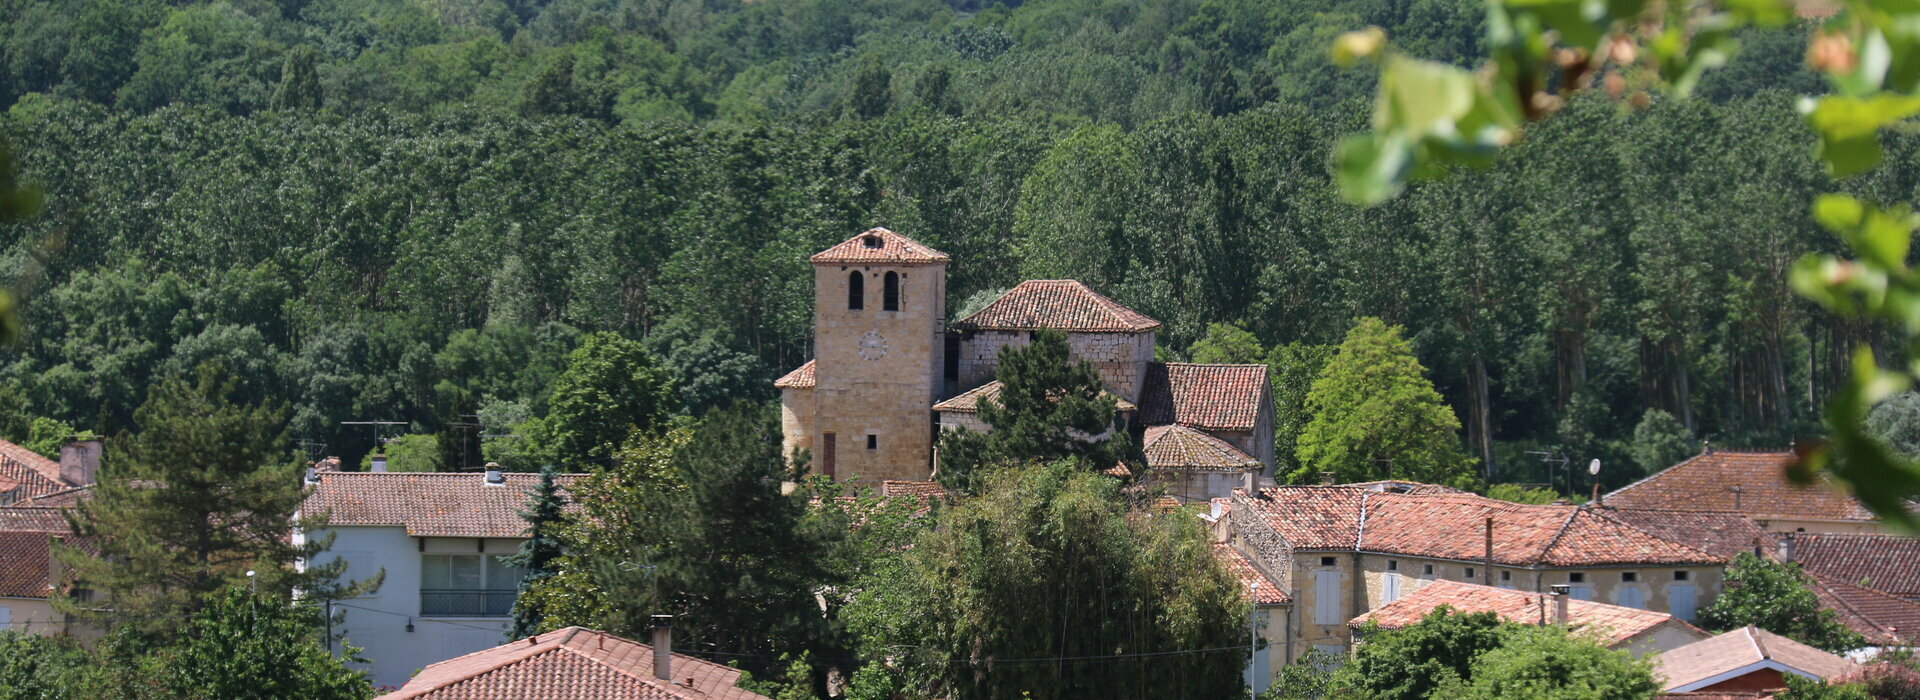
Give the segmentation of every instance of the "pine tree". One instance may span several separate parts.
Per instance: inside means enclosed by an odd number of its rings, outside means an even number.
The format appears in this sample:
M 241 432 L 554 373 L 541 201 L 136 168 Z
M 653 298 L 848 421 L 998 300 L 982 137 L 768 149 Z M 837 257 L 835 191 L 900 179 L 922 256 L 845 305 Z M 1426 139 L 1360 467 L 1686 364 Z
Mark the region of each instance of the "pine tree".
M 970 492 L 984 467 L 1075 458 L 1099 470 L 1123 463 L 1144 464 L 1122 423 L 1115 398 L 1106 392 L 1097 372 L 1088 363 L 1072 361 L 1064 334 L 1043 329 L 1028 346 L 1002 350 L 995 378 L 1003 385 L 997 396 L 979 402 L 976 415 L 991 428 L 985 433 L 962 430 L 944 432 L 940 439 L 940 480 L 950 488 Z
M 180 617 L 198 611 L 207 595 L 256 573 L 260 590 L 285 593 L 297 588 L 312 598 L 352 596 L 378 586 L 378 579 L 351 585 L 337 583 L 345 560 L 295 570 L 294 563 L 328 549 L 331 536 L 292 540 L 295 527 L 310 533 L 325 526 L 325 514 L 295 514 L 306 495 L 297 465 L 287 457 L 287 409 L 278 405 L 236 405 L 229 400 L 235 384 L 216 367 L 202 364 L 193 380 L 173 376 L 154 386 L 146 403 L 133 415 L 141 431 L 113 439 L 92 499 L 83 501 L 68 516 L 76 534 L 97 548 L 97 556 L 80 548 L 56 545 L 56 554 L 86 589 L 106 593 L 105 601 L 91 602 L 61 594 L 53 600 L 56 609 L 82 617 L 122 618 L 138 630 L 164 636 L 184 624 Z
M 527 637 L 540 631 L 545 614 L 534 597 L 524 595 L 531 589 L 557 572 L 555 562 L 563 553 L 558 530 L 563 518 L 564 497 L 560 494 L 554 466 L 549 465 L 542 468 L 539 483 L 531 493 L 527 508 L 519 513 L 528 524 L 529 539 L 523 542 L 517 554 L 503 559 L 507 564 L 524 569 L 525 573 L 519 585 L 510 627 L 505 638 L 510 641 Z
M 1361 318 L 1314 382 L 1305 402 L 1310 418 L 1298 441 L 1299 468 L 1289 476 L 1296 483 L 1311 480 L 1315 472 L 1332 471 L 1342 482 L 1392 478 L 1464 486 L 1473 480 L 1470 461 L 1462 452 L 1457 434 L 1461 424 L 1429 380 L 1398 327 L 1390 327 L 1377 318 Z

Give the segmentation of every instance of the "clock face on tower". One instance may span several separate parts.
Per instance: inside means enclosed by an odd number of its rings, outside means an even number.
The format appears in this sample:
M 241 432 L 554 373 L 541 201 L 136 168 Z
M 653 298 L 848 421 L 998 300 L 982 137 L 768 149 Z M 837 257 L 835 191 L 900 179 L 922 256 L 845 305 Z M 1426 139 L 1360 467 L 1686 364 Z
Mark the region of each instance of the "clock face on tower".
M 865 360 L 872 361 L 880 359 L 886 356 L 888 349 L 887 341 L 882 335 L 875 331 L 868 331 L 859 338 L 858 345 L 858 353 Z

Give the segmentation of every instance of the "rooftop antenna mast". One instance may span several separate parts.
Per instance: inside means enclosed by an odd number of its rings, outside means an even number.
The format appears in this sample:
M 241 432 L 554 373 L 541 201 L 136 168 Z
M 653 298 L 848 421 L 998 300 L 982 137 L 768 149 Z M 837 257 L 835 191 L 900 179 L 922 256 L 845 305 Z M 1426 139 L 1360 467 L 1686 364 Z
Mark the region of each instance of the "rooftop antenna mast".
M 1565 492 L 1571 499 L 1573 486 L 1570 470 L 1570 458 L 1560 453 L 1557 449 L 1550 451 L 1526 451 L 1525 454 L 1541 456 L 1540 461 L 1550 465 L 1557 464 L 1565 472 L 1566 488 Z M 1554 480 L 1554 467 L 1548 466 L 1549 487 Z
M 458 414 L 458 418 L 464 418 L 468 420 L 449 422 L 447 425 L 460 431 L 461 435 L 460 445 L 461 463 L 456 466 L 456 471 L 463 471 L 469 468 L 473 461 L 471 457 L 471 446 L 474 439 L 484 438 L 484 426 L 478 414 Z
M 324 442 L 313 440 L 309 438 L 303 438 L 298 441 L 297 445 L 303 450 L 306 455 L 306 461 L 311 462 L 316 462 L 323 458 L 328 444 Z
M 393 421 L 373 420 L 371 421 L 345 421 L 340 423 L 341 425 L 364 426 L 369 426 L 373 443 L 376 449 L 380 449 L 385 443 L 390 442 L 392 438 L 386 437 L 386 429 L 391 426 L 411 426 L 410 422 L 404 421 Z

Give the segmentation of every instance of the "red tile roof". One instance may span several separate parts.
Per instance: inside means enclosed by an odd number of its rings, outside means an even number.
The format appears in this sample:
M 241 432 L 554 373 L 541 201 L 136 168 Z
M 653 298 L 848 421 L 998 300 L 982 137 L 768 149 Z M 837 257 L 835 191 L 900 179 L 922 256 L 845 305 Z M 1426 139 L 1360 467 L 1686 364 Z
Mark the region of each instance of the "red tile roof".
M 1823 679 L 1854 671 L 1858 665 L 1847 659 L 1754 627 L 1749 626 L 1661 653 L 1654 658 L 1655 676 L 1667 691 L 1690 690 L 1688 686 L 1769 660 Z
M 932 410 L 940 412 L 971 413 L 977 412 L 980 400 L 996 399 L 1004 387 L 1002 383 L 995 380 L 932 405 Z M 1108 391 L 1102 390 L 1102 395 L 1114 398 L 1117 407 L 1120 411 L 1129 412 L 1138 410 L 1134 404 Z
M 812 388 L 816 385 L 815 376 L 815 360 L 808 360 L 807 362 L 778 379 L 774 383 L 775 388 Z
M 0 532 L 0 597 L 29 598 L 48 598 L 50 589 L 50 541 L 53 535 L 45 532 Z
M 1160 323 L 1092 290 L 1080 282 L 1073 280 L 1028 280 L 1011 289 L 978 311 L 956 323 L 955 327 L 964 330 L 999 330 L 1030 331 L 1050 329 L 1066 332 L 1110 332 L 1133 333 L 1149 331 L 1161 327 Z
M 69 533 L 71 529 L 65 517 L 65 509 L 45 506 L 13 506 L 0 508 L 0 532 L 13 531 L 56 533 Z
M 1257 605 L 1274 605 L 1291 603 L 1291 598 L 1280 586 L 1264 573 L 1259 570 L 1246 556 L 1225 543 L 1213 543 L 1212 550 L 1214 557 L 1219 560 L 1224 568 L 1240 582 L 1240 589 L 1244 591 L 1252 586 L 1253 602 Z
M 59 463 L 22 446 L 5 440 L 0 440 L 0 457 L 17 462 L 53 481 L 59 482 L 63 481 L 61 475 Z
M 1188 363 L 1149 363 L 1141 396 L 1141 423 L 1148 425 L 1178 424 L 1213 431 L 1246 431 L 1255 429 L 1262 410 L 1268 408 L 1268 370 L 1266 365 L 1196 364 Z
M 809 260 L 815 264 L 927 264 L 948 262 L 949 258 L 946 254 L 885 228 L 873 228 L 813 255 Z
M 651 646 L 581 627 L 568 627 L 427 666 L 396 692 L 381 696 L 380 700 L 542 700 L 564 698 L 574 700 L 770 700 L 736 686 L 739 670 L 679 654 L 672 654 L 672 682 L 655 679 Z
M 23 506 L 40 506 L 69 507 L 75 505 L 80 501 L 92 498 L 93 494 L 93 485 L 87 485 L 68 488 L 36 496 L 16 504 Z
M 503 485 L 486 484 L 482 473 L 346 472 L 319 472 L 319 483 L 302 508 L 305 513 L 328 512 L 330 526 L 403 526 L 409 536 L 497 538 L 525 537 L 526 522 L 518 514 L 526 505 L 529 491 L 538 484 L 539 474 L 506 472 Z M 564 474 L 558 480 L 564 490 L 586 476 L 582 474 Z
M 1798 533 L 1795 538 L 1794 557 L 1807 571 L 1840 581 L 1909 598 L 1920 597 L 1920 539 L 1891 535 L 1855 535 Z
M 1262 464 L 1233 445 L 1210 434 L 1179 425 L 1163 425 L 1146 428 L 1143 442 L 1143 449 L 1149 469 L 1240 471 L 1251 468 L 1260 468 Z
M 1920 604 L 1891 594 L 1862 587 L 1813 573 L 1813 588 L 1823 607 L 1834 611 L 1839 621 L 1865 638 L 1869 644 L 1883 646 L 1920 646 Z
M 1755 519 L 1795 519 L 1869 521 L 1874 517 L 1855 499 L 1830 485 L 1799 485 L 1788 482 L 1787 469 L 1798 461 L 1792 451 L 1764 452 L 1713 451 L 1698 455 L 1605 496 L 1605 504 L 1619 508 L 1740 513 Z
M 1656 510 L 1608 509 L 1612 516 L 1642 530 L 1671 541 L 1682 542 L 1701 550 L 1729 559 L 1742 552 L 1753 552 L 1757 539 L 1764 552 L 1769 551 L 1774 541 L 1774 535 L 1766 531 L 1751 520 L 1739 514 Z
M 1375 481 L 1347 483 L 1342 485 L 1378 492 L 1406 493 L 1423 495 L 1432 494 L 1463 494 L 1468 492 L 1446 486 L 1399 480 L 1377 480 Z
M 1552 623 L 1554 614 L 1552 598 L 1546 594 L 1437 579 L 1396 600 L 1385 604 L 1349 621 L 1348 626 L 1357 628 L 1374 621 L 1387 630 L 1418 624 L 1432 609 L 1445 605 L 1460 613 L 1492 612 L 1505 621 L 1527 624 Z M 1609 646 L 1621 643 L 1662 625 L 1667 625 L 1690 631 L 1699 639 L 1709 638 L 1708 633 L 1665 613 L 1579 600 L 1568 600 L 1568 620 L 1571 628 L 1595 634 Z
M 1636 528 L 1602 509 L 1576 506 L 1524 505 L 1468 494 L 1378 493 L 1350 486 L 1291 486 L 1261 489 L 1261 496 L 1247 501 L 1261 517 L 1296 549 L 1351 550 L 1478 562 L 1485 558 L 1485 520 L 1494 518 L 1494 562 L 1512 566 L 1575 567 L 1614 564 L 1707 565 L 1724 563 L 1727 559 Z
M 20 501 L 67 489 L 74 486 L 58 479 L 57 467 L 51 477 L 33 465 L 18 460 L 9 455 L 0 454 L 0 503 L 9 500 Z

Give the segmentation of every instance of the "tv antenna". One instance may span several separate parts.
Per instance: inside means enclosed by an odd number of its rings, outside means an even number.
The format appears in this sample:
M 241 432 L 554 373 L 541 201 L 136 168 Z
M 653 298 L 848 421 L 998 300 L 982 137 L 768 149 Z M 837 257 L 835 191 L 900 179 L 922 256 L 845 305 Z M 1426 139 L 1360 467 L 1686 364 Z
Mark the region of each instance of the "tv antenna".
M 1572 490 L 1572 478 L 1570 472 L 1570 458 L 1556 450 L 1550 451 L 1526 451 L 1525 454 L 1541 456 L 1540 461 L 1549 465 L 1558 464 L 1561 470 L 1565 472 L 1566 488 L 1564 492 L 1571 498 Z M 1551 486 L 1554 480 L 1554 467 L 1548 466 L 1549 485 Z
M 297 445 L 303 450 L 307 457 L 307 462 L 316 462 L 323 458 L 327 447 L 328 443 L 307 438 L 303 438 L 298 441 Z
M 446 425 L 457 430 L 461 433 L 460 443 L 461 463 L 455 467 L 457 472 L 467 470 L 472 463 L 471 454 L 471 446 L 474 441 L 483 437 L 480 433 L 484 433 L 484 426 L 478 414 L 457 414 L 459 418 L 472 419 L 450 422 Z
M 394 438 L 385 437 L 386 429 L 392 426 L 411 426 L 410 422 L 404 421 L 393 421 L 374 420 L 370 421 L 345 421 L 340 423 L 341 425 L 362 426 L 369 426 L 373 443 L 376 450 Z

